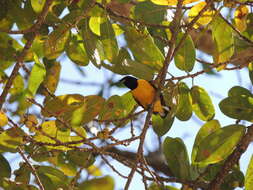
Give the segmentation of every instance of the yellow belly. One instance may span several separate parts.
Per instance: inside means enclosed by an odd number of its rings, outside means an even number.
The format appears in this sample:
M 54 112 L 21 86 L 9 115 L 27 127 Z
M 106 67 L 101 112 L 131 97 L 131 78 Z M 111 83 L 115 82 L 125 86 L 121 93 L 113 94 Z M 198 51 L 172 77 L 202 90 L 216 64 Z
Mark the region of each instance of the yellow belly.
M 132 92 L 132 94 L 139 104 L 146 109 L 147 109 L 149 105 L 151 105 L 152 102 L 154 98 L 155 94 L 155 90 L 154 88 L 148 81 L 140 79 L 139 81 L 138 79 L 138 87 L 130 92 Z M 154 106 L 154 110 L 152 111 L 159 113 L 163 113 L 163 109 L 159 98 L 155 103 Z

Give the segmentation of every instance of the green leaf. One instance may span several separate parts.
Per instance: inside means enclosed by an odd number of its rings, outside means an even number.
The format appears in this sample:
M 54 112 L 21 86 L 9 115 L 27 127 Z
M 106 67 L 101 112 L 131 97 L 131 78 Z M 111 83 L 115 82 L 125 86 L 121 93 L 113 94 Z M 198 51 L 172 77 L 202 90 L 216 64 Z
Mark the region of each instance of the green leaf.
M 119 52 L 117 43 L 114 31 L 112 25 L 108 19 L 106 19 L 106 21 L 101 24 L 101 34 L 100 38 L 103 45 L 104 53 L 105 53 L 105 57 L 108 61 L 112 62 L 115 57 L 117 57 L 118 53 Z
M 50 189 L 66 188 L 68 184 L 67 185 L 68 180 L 67 176 L 64 175 L 64 173 L 57 169 L 49 166 L 33 166 L 35 167 L 39 177 L 41 179 L 42 183 L 46 190 L 52 188 Z
M 18 151 L 15 149 L 23 143 L 23 139 L 24 133 L 20 128 L 9 128 L 0 134 L 0 152 L 12 152 L 14 153 Z
M 46 74 L 46 72 L 44 64 L 43 65 L 35 54 L 34 57 L 35 62 L 33 67 L 29 78 L 27 90 L 28 96 L 34 96 L 36 94 L 37 90 L 44 79 Z
M 148 188 L 148 190 L 178 190 L 180 189 L 170 186 L 159 186 L 158 184 L 154 183 L 152 183 Z
M 252 93 L 247 89 L 240 86 L 235 86 L 233 87 L 229 90 L 228 95 L 230 97 L 234 97 L 232 96 L 236 97 L 241 96 L 245 97 L 249 96 L 253 97 Z
M 92 190 L 100 189 L 107 190 L 113 190 L 115 185 L 114 186 L 114 181 L 112 177 L 108 176 L 104 176 L 106 177 L 92 179 L 90 180 L 85 181 L 79 185 L 79 189 Z
M 251 190 L 251 189 L 253 185 L 253 156 L 251 156 L 251 159 L 248 166 L 245 178 L 245 190 Z
M 136 60 L 137 61 L 143 64 L 145 64 L 149 66 L 157 71 L 162 67 L 164 61 L 164 57 L 163 55 L 157 46 L 156 46 L 152 37 L 147 30 L 147 29 L 142 30 L 144 31 L 136 30 L 135 28 L 131 27 L 124 27 L 126 41 L 127 41 L 128 46 L 132 52 Z
M 165 156 L 167 163 L 170 169 L 173 173 L 174 175 L 180 179 L 189 179 L 190 177 L 190 165 L 188 156 L 187 151 L 185 145 L 181 139 L 180 138 L 176 138 L 166 137 L 166 138 L 163 143 L 163 152 Z
M 95 34 L 99 36 L 101 36 L 101 24 L 105 22 L 106 20 L 104 16 L 98 15 L 100 16 L 91 16 L 89 20 L 89 27 L 91 31 Z
M 194 162 L 195 161 L 198 149 L 202 140 L 215 131 L 221 127 L 219 121 L 217 120 L 211 120 L 207 122 L 203 125 L 202 126 L 198 132 L 196 137 L 195 140 L 192 151 L 191 158 L 193 164 Z
M 95 161 L 95 159 L 91 152 L 83 152 L 76 150 L 70 150 L 67 152 L 67 156 L 68 160 L 69 160 L 75 164 L 81 167 L 85 167 L 86 168 L 93 164 Z
M 217 163 L 225 159 L 230 155 L 241 138 L 244 135 L 245 131 L 245 126 L 241 125 L 230 125 L 225 127 L 216 130 L 212 133 L 199 142 L 199 145 L 197 150 L 196 157 L 194 162 L 202 166 L 207 166 L 205 165 Z
M 245 96 L 247 97 L 241 96 L 233 96 L 223 99 L 219 104 L 220 110 L 226 115 L 229 117 L 236 119 L 251 121 L 252 123 L 253 119 L 253 97 Z
M 186 121 L 190 119 L 192 115 L 192 102 L 190 94 L 190 90 L 187 85 L 183 82 L 180 82 L 178 85 L 177 103 L 176 113 L 176 117 L 180 120 L 182 121 Z
M 6 114 L 1 110 L 0 111 L 0 127 L 4 127 L 8 122 L 8 118 Z
M 88 65 L 89 61 L 89 59 L 88 57 L 82 41 L 82 39 L 79 35 L 73 36 L 72 34 L 71 38 L 68 43 L 66 47 L 66 52 L 68 56 L 71 60 L 72 61 L 78 65 L 83 66 L 84 66 Z
M 42 10 L 44 6 L 46 0 L 31 0 L 31 4 L 33 9 L 36 13 L 40 13 Z
M 22 164 L 19 169 L 18 169 L 14 171 L 15 176 L 15 180 L 16 182 L 20 182 L 25 184 L 29 184 L 31 175 L 31 170 L 28 165 L 24 164 Z
M 248 68 L 249 73 L 249 77 L 251 81 L 252 85 L 253 83 L 253 63 L 251 63 L 253 62 L 249 63 Z
M 143 2 L 139 2 L 134 8 L 134 18 L 138 20 L 140 20 L 146 23 L 156 24 L 161 23 L 164 19 L 164 17 L 166 13 L 166 7 L 157 5 L 154 4 L 149 1 L 145 1 Z
M 19 73 L 15 78 L 13 82 L 12 88 L 10 90 L 10 94 L 14 95 L 22 93 L 24 89 L 24 82 L 23 78 Z
M 212 26 L 212 35 L 215 42 L 216 47 L 215 52 L 213 55 L 214 62 L 216 63 L 220 63 L 228 61 L 230 59 L 234 52 L 234 43 L 233 30 L 224 20 L 219 17 L 215 17 L 215 18 L 212 23 L 211 28 Z
M 183 42 L 181 46 L 177 52 L 176 51 L 175 58 L 175 63 L 176 67 L 184 71 L 188 72 L 192 71 L 192 70 L 194 66 L 196 54 L 195 51 L 195 47 L 190 35 L 187 35 L 185 40 Z M 177 39 L 176 44 L 178 45 L 184 35 L 184 33 L 179 33 L 177 37 Z
M 215 114 L 215 110 L 213 105 L 211 99 L 206 91 L 202 88 L 198 86 L 193 86 L 191 89 L 191 93 L 193 108 L 194 113 L 202 120 L 205 121 L 211 120 L 214 116 Z
M 163 119 L 158 115 L 154 115 L 153 113 L 152 118 L 152 127 L 154 131 L 158 136 L 162 136 L 166 134 L 170 129 L 171 128 L 174 121 L 174 117 L 171 117 L 168 113 L 168 116 L 164 119 Z
M 1 154 L 0 155 L 0 166 L 1 170 L 0 175 L 0 182 L 3 178 L 7 177 L 5 178 L 10 178 L 11 176 L 11 168 L 7 159 Z
M 237 187 L 243 187 L 244 185 L 244 174 L 238 169 L 240 168 L 236 168 L 225 177 L 223 182 L 220 187 L 221 190 L 233 190 Z
M 63 51 L 64 51 L 66 42 L 67 42 L 70 35 L 70 33 L 69 28 L 64 24 L 62 24 L 58 26 L 57 29 L 50 33 L 48 37 L 44 42 L 44 53 L 47 59 L 55 59 L 59 56 L 60 56 Z

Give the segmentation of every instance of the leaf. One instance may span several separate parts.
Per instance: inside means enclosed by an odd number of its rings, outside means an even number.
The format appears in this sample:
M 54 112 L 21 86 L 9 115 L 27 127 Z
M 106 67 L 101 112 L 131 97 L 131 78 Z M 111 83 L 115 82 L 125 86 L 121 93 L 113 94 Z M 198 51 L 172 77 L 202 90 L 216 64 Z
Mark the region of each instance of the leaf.
M 84 124 L 89 122 L 97 116 L 103 107 L 104 105 L 105 100 L 102 97 L 94 95 L 90 95 L 85 97 L 84 98 L 81 106 L 74 110 L 71 114 L 71 126 L 81 126 Z
M 192 71 L 192 70 L 194 66 L 196 54 L 195 51 L 195 47 L 193 42 L 190 36 L 191 35 L 187 35 L 185 40 L 183 42 L 181 46 L 177 52 L 176 51 L 175 58 L 175 65 L 181 70 L 188 72 Z M 176 44 L 178 45 L 184 35 L 183 33 L 179 33 L 177 37 Z
M 179 0 L 151 0 L 152 2 L 158 5 L 177 5 L 178 1 Z M 183 5 L 185 5 L 195 2 L 200 0 L 183 0 Z
M 10 94 L 14 95 L 21 94 L 23 92 L 24 88 L 24 82 L 23 78 L 19 73 L 15 78 L 13 82 L 12 88 L 10 90 Z
M 251 156 L 251 159 L 248 166 L 245 178 L 245 190 L 251 190 L 251 189 L 253 185 L 253 156 Z
M 20 182 L 25 184 L 29 184 L 31 175 L 31 170 L 28 165 L 24 164 L 20 164 L 22 165 L 19 167 L 20 168 L 14 171 L 15 176 L 15 180 L 16 182 Z
M 203 125 L 202 126 L 198 132 L 195 138 L 195 139 L 192 151 L 191 158 L 193 164 L 196 158 L 197 152 L 200 145 L 200 144 L 204 138 L 205 138 L 209 135 L 216 131 L 217 129 L 221 128 L 220 124 L 218 120 L 211 120 L 207 122 Z
M 240 170 L 236 168 L 225 177 L 223 182 L 220 186 L 220 189 L 223 190 L 230 190 L 230 189 L 232 190 L 236 188 L 237 187 L 243 187 L 244 185 L 244 175 Z
M 180 120 L 182 121 L 186 121 L 190 119 L 192 115 L 192 102 L 190 94 L 190 90 L 186 84 L 182 82 L 181 81 L 178 85 L 177 103 L 176 113 L 176 117 Z
M 149 1 L 144 1 L 137 4 L 134 9 L 134 17 L 136 20 L 140 20 L 146 23 L 150 23 L 155 24 L 161 23 L 164 19 L 165 13 L 166 15 L 166 9 L 164 6 L 160 6 L 152 3 Z
M 241 5 L 237 7 L 234 13 L 234 17 L 235 23 L 236 28 L 241 32 L 245 31 L 247 27 L 247 16 L 249 13 L 248 7 L 245 5 Z
M 40 13 L 42 10 L 44 6 L 46 0 L 31 0 L 31 4 L 33 9 L 36 13 Z
M 64 175 L 64 173 L 57 169 L 50 166 L 37 166 L 35 165 L 36 170 L 38 173 L 39 178 L 41 179 L 42 183 L 45 188 L 45 189 L 49 189 L 53 187 L 53 189 L 56 189 L 62 187 L 66 187 L 68 182 L 68 180 L 67 176 Z
M 137 61 L 143 64 L 145 64 L 157 71 L 162 67 L 164 61 L 164 57 L 163 55 L 157 46 L 156 46 L 152 37 L 147 30 L 147 29 L 142 30 L 144 31 L 136 30 L 135 28 L 131 27 L 124 27 L 126 41 L 127 41 L 128 46 L 132 52 Z
M 61 70 L 61 64 L 58 62 L 45 62 L 46 66 L 46 74 L 45 78 L 43 82 L 43 86 L 48 89 L 51 93 L 54 93 L 56 91 L 59 81 Z M 45 89 L 42 93 L 46 95 L 45 96 L 49 95 L 47 91 Z
M 108 61 L 112 62 L 115 57 L 117 57 L 119 50 L 118 51 L 118 46 L 115 35 L 112 25 L 108 19 L 106 19 L 105 22 L 101 23 L 101 34 L 100 38 L 102 43 L 105 55 L 105 57 Z
M 97 16 L 91 16 L 89 20 L 89 27 L 91 31 L 95 34 L 99 36 L 101 36 L 101 24 L 105 22 L 105 20 L 106 20 L 104 16 L 99 15 Z
M 74 36 L 72 35 L 70 40 L 68 42 L 66 48 L 66 52 L 69 58 L 75 63 L 80 66 L 84 66 L 88 65 L 89 61 L 89 59 L 83 44 L 82 39 L 79 35 Z
M 170 186 L 163 186 L 165 185 L 161 186 L 157 185 L 159 184 L 153 183 L 148 187 L 148 190 L 178 190 L 180 189 Z
M 8 117 L 6 115 L 1 109 L 0 112 L 0 127 L 5 127 L 3 126 L 7 125 L 8 121 Z
M 166 138 L 163 143 L 163 152 L 165 156 L 167 163 L 170 169 L 173 173 L 174 175 L 180 179 L 189 179 L 190 175 L 190 165 L 188 156 L 186 148 L 183 142 L 180 138 L 176 138 L 166 137 Z
M 215 54 L 214 52 L 213 56 L 214 61 L 216 64 L 225 62 L 230 60 L 231 57 L 234 53 L 234 44 L 233 29 L 219 17 L 216 17 L 213 21 L 211 26 L 212 28 L 212 35 L 216 45 Z M 223 68 L 218 68 L 221 69 Z
M 78 166 L 86 168 L 93 164 L 95 161 L 95 159 L 91 152 L 83 152 L 76 150 L 70 150 L 67 152 L 67 156 L 68 160 L 72 162 Z
M 253 96 L 249 90 L 240 86 L 235 86 L 233 87 L 229 90 L 228 95 L 230 97 L 234 97 L 232 96 L 236 97 L 240 96 L 245 97 L 249 96 L 252 97 L 253 97 Z
M 236 97 L 234 96 L 230 97 L 229 97 L 222 100 L 219 104 L 220 109 L 222 112 L 223 113 L 229 117 L 236 119 L 251 121 L 252 123 L 253 119 L 253 97 L 245 96 L 247 97 L 239 96 Z
M 109 190 L 113 190 L 115 185 L 114 184 L 114 180 L 109 176 L 104 176 L 106 177 L 92 179 L 90 180 L 85 181 L 79 185 L 79 189 L 92 190 L 98 189 Z
M 205 121 L 211 120 L 214 117 L 215 113 L 214 107 L 212 103 L 211 99 L 206 91 L 202 88 L 198 86 L 193 86 L 191 89 L 191 93 L 193 108 L 194 113 L 202 120 Z
M 215 11 L 210 10 L 206 10 L 202 15 L 202 16 L 198 18 L 198 19 L 194 25 L 193 27 L 197 29 L 198 28 L 200 27 L 198 26 L 201 26 L 209 24 L 212 20 L 215 14 Z M 206 6 L 206 2 L 201 2 L 193 6 L 190 10 L 188 14 L 189 22 L 191 22 L 198 14 L 199 16 L 199 12 Z
M 253 85 L 253 63 L 251 63 L 253 62 L 249 63 L 248 67 L 249 75 L 250 80 Z
M 163 119 L 158 115 L 154 115 L 153 113 L 152 118 L 152 127 L 154 131 L 158 136 L 162 136 L 166 134 L 170 129 L 171 128 L 174 121 L 174 117 L 172 117 L 169 115 L 164 119 Z
M 14 153 L 18 151 L 15 149 L 23 143 L 23 139 L 24 133 L 20 128 L 10 128 L 4 131 L 5 132 L 0 133 L 0 152 L 12 152 Z
M 0 175 L 0 182 L 3 178 L 7 177 L 5 178 L 10 178 L 11 176 L 11 168 L 7 159 L 1 154 L 0 155 L 0 166 L 1 170 Z
M 196 155 L 195 161 L 193 161 L 197 164 L 204 166 L 211 164 L 217 163 L 225 159 L 230 155 L 241 138 L 244 135 L 245 131 L 245 127 L 242 125 L 230 125 L 225 127 L 216 130 L 201 141 L 200 141 Z
M 97 176 L 102 176 L 102 172 L 97 166 L 93 165 L 92 165 L 88 167 L 87 170 L 90 175 Z
M 35 62 L 33 67 L 29 78 L 27 90 L 28 96 L 32 96 L 32 97 L 36 94 L 37 90 L 44 79 L 46 74 L 46 72 L 44 64 L 41 63 L 36 55 L 34 55 L 34 58 Z
M 50 33 L 48 37 L 44 42 L 44 53 L 47 59 L 55 59 L 64 51 L 66 42 L 67 42 L 70 35 L 70 33 L 69 29 L 66 25 L 62 24 L 58 26 L 57 29 Z

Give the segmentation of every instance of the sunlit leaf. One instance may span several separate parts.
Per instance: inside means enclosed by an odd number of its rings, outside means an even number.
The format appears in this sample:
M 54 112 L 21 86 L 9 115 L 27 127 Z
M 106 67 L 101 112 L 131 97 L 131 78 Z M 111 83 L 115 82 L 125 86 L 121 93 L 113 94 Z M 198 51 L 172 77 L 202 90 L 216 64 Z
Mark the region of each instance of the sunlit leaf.
M 81 66 L 85 66 L 88 65 L 89 61 L 86 51 L 83 44 L 82 39 L 79 35 L 75 36 L 72 36 L 68 43 L 66 47 L 66 52 L 69 58 L 75 63 Z
M 247 27 L 247 21 L 246 23 L 247 16 L 249 12 L 248 7 L 245 5 L 241 5 L 237 7 L 234 14 L 235 25 L 237 29 L 241 32 L 245 31 Z
M 0 111 L 0 127 L 1 127 L 5 126 L 8 122 L 8 118 L 5 113 L 1 110 Z
M 248 166 L 245 178 L 245 190 L 251 190 L 251 189 L 253 185 L 253 156 L 251 156 L 251 159 Z
M 160 50 L 159 49 L 155 44 L 153 39 L 147 30 L 145 29 L 142 31 L 134 29 L 136 28 L 130 27 L 124 27 L 125 35 L 128 46 L 132 52 L 137 61 L 142 62 L 140 63 L 145 64 L 156 70 L 158 70 L 161 68 L 164 61 L 164 57 Z
M 34 58 L 35 62 L 30 75 L 28 83 L 27 92 L 29 96 L 34 96 L 36 94 L 37 90 L 44 79 L 46 72 L 44 64 L 43 65 L 35 54 Z
M 104 16 L 98 15 L 100 16 L 94 16 L 90 17 L 89 22 L 89 27 L 91 31 L 95 34 L 99 36 L 101 35 L 101 24 L 105 22 L 106 20 Z
M 22 92 L 24 89 L 24 82 L 23 78 L 19 73 L 15 78 L 13 82 L 12 88 L 10 89 L 10 93 L 13 95 L 22 93 Z
M 197 86 L 193 86 L 191 89 L 191 93 L 193 109 L 194 113 L 202 120 L 207 121 L 213 118 L 215 114 L 214 106 L 213 105 L 211 99 L 206 91 L 201 87 Z
M 90 175 L 97 176 L 102 176 L 102 170 L 101 172 L 100 168 L 96 167 L 98 166 L 92 165 L 88 167 L 87 170 Z
M 178 68 L 187 72 L 189 72 L 193 69 L 195 61 L 195 58 L 196 56 L 194 44 L 189 34 L 186 38 L 183 42 L 181 46 L 177 52 L 176 53 L 174 58 L 175 60 L 175 64 L 177 67 Z M 176 45 L 177 44 L 178 45 L 184 35 L 184 33 L 179 33 L 177 37 Z
M 181 81 L 178 85 L 178 92 L 177 101 L 176 116 L 179 120 L 184 121 L 186 121 L 190 119 L 192 115 L 192 102 L 190 92 L 190 90 L 186 84 L 182 82 Z
M 0 152 L 17 152 L 16 148 L 23 143 L 23 139 L 24 133 L 20 128 L 10 128 L 4 131 L 5 132 L 0 133 Z
M 213 60 L 214 58 L 215 63 L 220 63 L 228 61 L 230 59 L 234 52 L 234 43 L 233 30 L 224 20 L 219 17 L 215 17 L 214 21 L 212 23 L 212 35 L 216 45 L 215 52 L 213 55 Z M 223 68 L 218 68 L 221 69 Z
M 190 165 L 188 156 L 187 151 L 185 145 L 181 139 L 180 138 L 176 138 L 166 137 L 166 138 L 163 143 L 163 152 L 165 156 L 168 166 L 175 176 L 181 179 L 189 179 L 190 175 Z
M 40 13 L 42 10 L 46 1 L 47 0 L 31 0 L 31 4 L 33 9 L 36 13 Z
M 206 25 L 212 20 L 214 15 L 215 15 L 215 11 L 210 10 L 206 10 L 198 19 L 194 25 L 194 28 L 198 28 L 199 26 Z M 188 14 L 189 20 L 190 21 L 192 21 L 206 5 L 206 2 L 201 2 L 193 6 L 190 10 Z
M 179 0 L 151 0 L 152 2 L 158 5 L 177 5 L 178 1 Z M 185 5 L 195 2 L 200 1 L 198 0 L 183 0 L 183 5 Z
M 219 121 L 217 120 L 211 120 L 207 122 L 203 125 L 202 126 L 198 132 L 196 137 L 195 138 L 194 146 L 193 146 L 191 158 L 192 162 L 194 163 L 198 149 L 202 140 L 209 135 L 221 127 Z
M 200 141 L 196 155 L 195 162 L 195 163 L 201 165 L 205 165 L 203 166 L 210 164 L 217 163 L 227 158 L 228 155 L 230 155 L 239 141 L 244 134 L 246 128 L 242 125 L 230 125 L 225 127 L 216 130 L 212 133 L 204 138 L 204 139 Z

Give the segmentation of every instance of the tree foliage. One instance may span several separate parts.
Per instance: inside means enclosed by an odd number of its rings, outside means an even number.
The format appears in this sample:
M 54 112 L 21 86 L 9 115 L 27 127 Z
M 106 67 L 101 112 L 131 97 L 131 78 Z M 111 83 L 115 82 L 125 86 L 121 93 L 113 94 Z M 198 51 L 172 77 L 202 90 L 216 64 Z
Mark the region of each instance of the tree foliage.
M 0 99 L 0 188 L 7 190 L 37 190 L 62 189 L 66 190 L 97 189 L 110 190 L 115 189 L 116 180 L 109 175 L 104 174 L 102 165 L 106 165 L 115 173 L 126 180 L 123 188 L 128 190 L 135 173 L 141 174 L 145 189 L 156 190 L 177 190 L 171 185 L 175 182 L 181 185 L 181 189 L 230 190 L 240 187 L 251 190 L 253 186 L 253 164 L 252 157 L 246 173 L 241 171 L 239 161 L 253 138 L 253 95 L 250 89 L 240 86 L 233 86 L 219 103 L 219 109 L 224 115 L 220 118 L 215 115 L 218 111 L 213 103 L 213 98 L 206 89 L 208 85 L 204 86 L 194 83 L 194 79 L 205 74 L 209 78 L 236 70 L 247 70 L 249 78 L 253 84 L 253 0 L 239 0 L 234 1 L 222 0 L 57 0 L 0 0 L 0 79 L 2 89 Z M 59 83 L 62 65 L 61 61 L 64 56 L 71 60 L 80 72 L 86 65 L 93 65 L 98 69 L 102 68 L 111 73 L 121 75 L 130 75 L 151 81 L 157 88 L 157 97 L 162 93 L 166 103 L 172 109 L 165 119 L 151 113 L 153 104 L 147 110 L 137 111 L 137 105 L 130 92 L 118 96 L 102 97 L 104 84 L 99 93 L 86 96 L 79 94 L 55 94 Z M 189 122 L 195 116 L 204 122 L 196 136 L 190 158 L 183 138 L 171 138 L 168 133 L 175 121 Z M 148 132 L 157 137 L 161 143 L 155 152 L 146 153 L 145 144 Z M 22 160 L 16 168 L 11 167 L 13 163 L 8 158 L 9 153 L 18 155 Z M 130 168 L 130 172 L 123 172 L 112 164 L 111 160 Z M 220 126 L 224 117 L 233 118 L 234 122 L 227 126 Z M 124 139 L 118 137 L 118 131 L 129 129 Z M 177 75 L 170 69 L 172 64 L 184 75 Z M 132 151 L 127 147 L 134 143 L 138 143 L 136 150 Z M 113 81 L 108 80 L 106 85 L 110 90 L 114 85 Z M 134 131 L 135 124 L 142 126 L 139 132 Z M 192 85 L 186 82 L 187 78 L 192 80 Z M 204 68 L 196 72 L 194 68 L 199 67 Z

